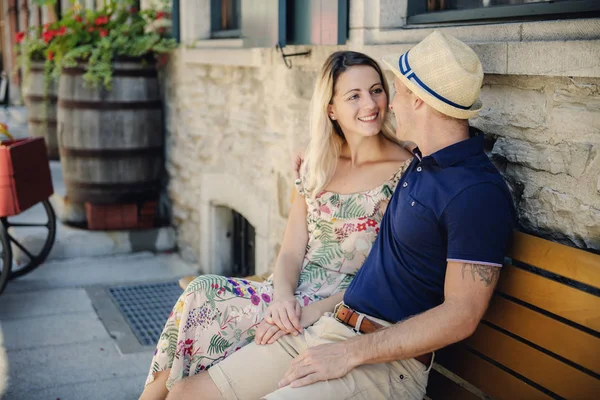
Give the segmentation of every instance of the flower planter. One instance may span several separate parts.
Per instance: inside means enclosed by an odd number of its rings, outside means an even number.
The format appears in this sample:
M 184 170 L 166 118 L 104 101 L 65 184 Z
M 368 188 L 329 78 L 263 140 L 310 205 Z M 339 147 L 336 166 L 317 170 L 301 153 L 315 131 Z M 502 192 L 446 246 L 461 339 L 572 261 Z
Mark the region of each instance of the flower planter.
M 159 181 L 163 163 L 163 129 L 162 104 L 156 67 L 153 63 L 144 62 L 140 59 L 122 58 L 113 63 L 112 90 L 102 88 L 86 88 L 82 79 L 85 72 L 83 65 L 62 70 L 58 91 L 58 130 L 60 155 L 67 195 L 70 201 L 81 203 L 109 204 L 139 203 L 158 199 Z
M 9 216 L 18 214 L 39 202 L 48 199 L 53 193 L 53 188 L 46 146 L 43 138 L 26 138 L 26 139 L 2 141 L 0 147 L 0 216 Z
M 57 127 L 57 122 L 56 118 L 57 110 L 57 99 L 55 85 L 53 82 L 49 82 L 48 89 L 45 89 L 44 62 L 32 62 L 27 81 L 25 100 L 27 106 L 28 116 L 28 127 L 30 134 L 34 137 L 41 137 L 45 139 L 49 158 L 53 160 L 59 160 L 59 155 L 57 137 L 56 131 Z

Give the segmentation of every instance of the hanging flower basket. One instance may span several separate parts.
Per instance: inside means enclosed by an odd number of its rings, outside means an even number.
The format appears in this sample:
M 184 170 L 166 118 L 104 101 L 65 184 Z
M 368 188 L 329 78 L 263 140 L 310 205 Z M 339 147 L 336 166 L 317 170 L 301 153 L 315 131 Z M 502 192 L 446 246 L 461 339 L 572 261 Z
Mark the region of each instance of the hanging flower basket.
M 53 188 L 45 142 L 42 137 L 11 140 L 0 141 L 0 216 L 9 216 L 18 214 L 39 202 L 48 199 L 53 193 Z

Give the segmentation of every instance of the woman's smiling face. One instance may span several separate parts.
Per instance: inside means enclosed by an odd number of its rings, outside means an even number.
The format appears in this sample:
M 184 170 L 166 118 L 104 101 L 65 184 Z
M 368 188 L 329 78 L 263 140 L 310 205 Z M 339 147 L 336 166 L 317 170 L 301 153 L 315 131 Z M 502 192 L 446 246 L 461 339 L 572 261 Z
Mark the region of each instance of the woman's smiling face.
M 387 113 L 387 97 L 378 74 L 376 70 L 369 66 L 354 66 L 339 75 L 334 87 L 334 95 L 331 103 L 328 107 L 329 117 L 338 123 L 345 135 L 374 136 L 380 132 Z

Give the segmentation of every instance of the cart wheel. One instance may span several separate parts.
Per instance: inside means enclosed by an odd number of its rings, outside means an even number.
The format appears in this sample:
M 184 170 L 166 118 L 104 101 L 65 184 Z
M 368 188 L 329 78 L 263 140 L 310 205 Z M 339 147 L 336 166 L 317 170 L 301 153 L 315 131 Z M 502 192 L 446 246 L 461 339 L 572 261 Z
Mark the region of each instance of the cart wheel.
M 41 264 L 46 258 L 50 252 L 54 243 L 56 232 L 56 219 L 54 211 L 48 199 L 21 214 L 14 216 L 1 218 L 5 233 L 8 240 L 12 246 L 12 251 L 15 258 L 9 280 L 14 279 L 30 272 Z M 45 236 L 45 240 L 39 238 Z M 28 234 L 32 236 L 25 236 Z
M 0 225 L 0 247 L 1 245 L 0 254 L 0 294 L 2 293 L 11 275 L 12 259 L 12 253 L 10 244 L 5 230 Z

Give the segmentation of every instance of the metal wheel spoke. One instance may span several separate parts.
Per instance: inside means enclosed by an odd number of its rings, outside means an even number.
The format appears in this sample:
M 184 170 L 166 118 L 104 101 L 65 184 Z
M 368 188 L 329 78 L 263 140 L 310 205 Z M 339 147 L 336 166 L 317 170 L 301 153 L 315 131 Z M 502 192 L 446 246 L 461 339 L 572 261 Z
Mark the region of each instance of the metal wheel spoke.
M 6 233 L 10 241 L 12 242 L 22 251 L 31 259 L 29 260 L 33 260 L 35 259 L 33 255 L 22 245 L 17 241 L 7 232 L 8 233 Z

